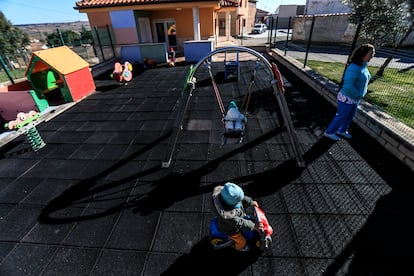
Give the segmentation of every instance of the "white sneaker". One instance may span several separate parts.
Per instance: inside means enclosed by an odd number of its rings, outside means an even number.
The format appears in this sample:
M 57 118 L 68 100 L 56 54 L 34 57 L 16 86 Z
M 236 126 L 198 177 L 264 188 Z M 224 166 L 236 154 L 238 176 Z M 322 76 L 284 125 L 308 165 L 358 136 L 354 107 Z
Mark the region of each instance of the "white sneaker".
M 352 137 L 352 135 L 347 131 L 345 132 L 337 132 L 336 134 L 348 139 L 351 139 Z
M 328 134 L 326 131 L 324 134 L 325 137 L 330 138 L 330 139 L 336 141 L 340 141 L 338 140 L 342 139 L 335 134 Z

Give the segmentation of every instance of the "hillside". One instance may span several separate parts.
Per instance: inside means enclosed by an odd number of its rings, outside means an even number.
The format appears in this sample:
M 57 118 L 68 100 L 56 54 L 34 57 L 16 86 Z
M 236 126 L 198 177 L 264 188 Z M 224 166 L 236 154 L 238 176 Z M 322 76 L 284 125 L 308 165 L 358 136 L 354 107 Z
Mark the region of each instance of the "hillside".
M 34 39 L 43 40 L 47 37 L 47 34 L 54 33 L 57 29 L 61 30 L 71 30 L 75 32 L 79 32 L 82 30 L 82 26 L 88 30 L 90 30 L 89 21 L 75 21 L 77 22 L 61 23 L 54 23 L 32 24 L 16 25 L 14 26 L 29 34 L 30 38 Z

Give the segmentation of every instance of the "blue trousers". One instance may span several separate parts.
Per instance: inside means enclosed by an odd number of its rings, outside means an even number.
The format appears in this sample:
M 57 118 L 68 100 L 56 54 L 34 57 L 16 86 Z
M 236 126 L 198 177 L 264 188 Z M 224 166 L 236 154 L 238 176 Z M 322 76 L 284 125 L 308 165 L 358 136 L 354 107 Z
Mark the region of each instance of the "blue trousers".
M 348 129 L 357 111 L 358 105 L 359 104 L 350 104 L 339 101 L 337 103 L 337 112 L 326 130 L 326 133 L 331 134 L 333 134 L 337 132 L 344 132 L 348 131 Z

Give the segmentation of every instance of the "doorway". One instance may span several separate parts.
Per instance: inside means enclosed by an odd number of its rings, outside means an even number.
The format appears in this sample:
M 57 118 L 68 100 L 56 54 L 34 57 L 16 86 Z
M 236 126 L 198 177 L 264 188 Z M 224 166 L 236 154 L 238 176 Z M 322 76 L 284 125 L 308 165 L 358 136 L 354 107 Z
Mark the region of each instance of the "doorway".
M 172 48 L 177 49 L 176 28 L 175 21 L 171 20 L 167 20 L 158 22 L 155 23 L 156 27 L 156 31 L 157 41 L 160 42 L 164 42 L 168 45 L 167 46 L 168 49 L 172 47 Z

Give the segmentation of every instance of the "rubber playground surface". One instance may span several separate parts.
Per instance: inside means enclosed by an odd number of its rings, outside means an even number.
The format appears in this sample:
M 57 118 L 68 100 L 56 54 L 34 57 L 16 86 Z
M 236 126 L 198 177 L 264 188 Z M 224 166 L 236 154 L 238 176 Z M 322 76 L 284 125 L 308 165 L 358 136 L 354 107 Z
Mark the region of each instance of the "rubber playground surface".
M 190 64 L 183 64 L 175 67 L 159 67 L 146 70 L 123 86 L 106 77 L 95 80 L 96 92 L 49 120 L 36 126 L 46 145 L 35 153 L 23 135 L 0 149 L 0 275 L 274 275 L 413 275 L 412 260 L 414 243 L 412 217 L 414 207 L 412 186 L 407 180 L 412 179 L 412 173 L 356 126 L 352 126 L 353 139 L 334 142 L 322 136 L 325 129 L 336 110 L 301 84 L 290 82 L 288 73 L 282 70 L 286 99 L 299 144 L 303 152 L 304 167 L 298 166 L 290 135 L 286 128 L 265 69 L 257 71 L 246 113 L 248 120 L 243 144 L 238 144 L 230 139 L 222 146 L 222 116 L 213 85 L 205 68 L 200 67 L 195 86 L 168 166 L 162 166 L 171 149 L 177 114 L 181 109 L 180 100 Z M 233 249 L 213 250 L 209 240 L 209 223 L 213 216 L 211 194 L 214 187 L 229 181 L 241 185 L 247 194 L 259 202 L 274 230 L 272 245 L 265 251 L 237 252 Z M 241 105 L 247 94 L 255 66 L 253 61 L 240 61 L 240 76 L 226 78 L 219 66 L 212 63 L 213 74 L 224 106 L 232 99 Z

